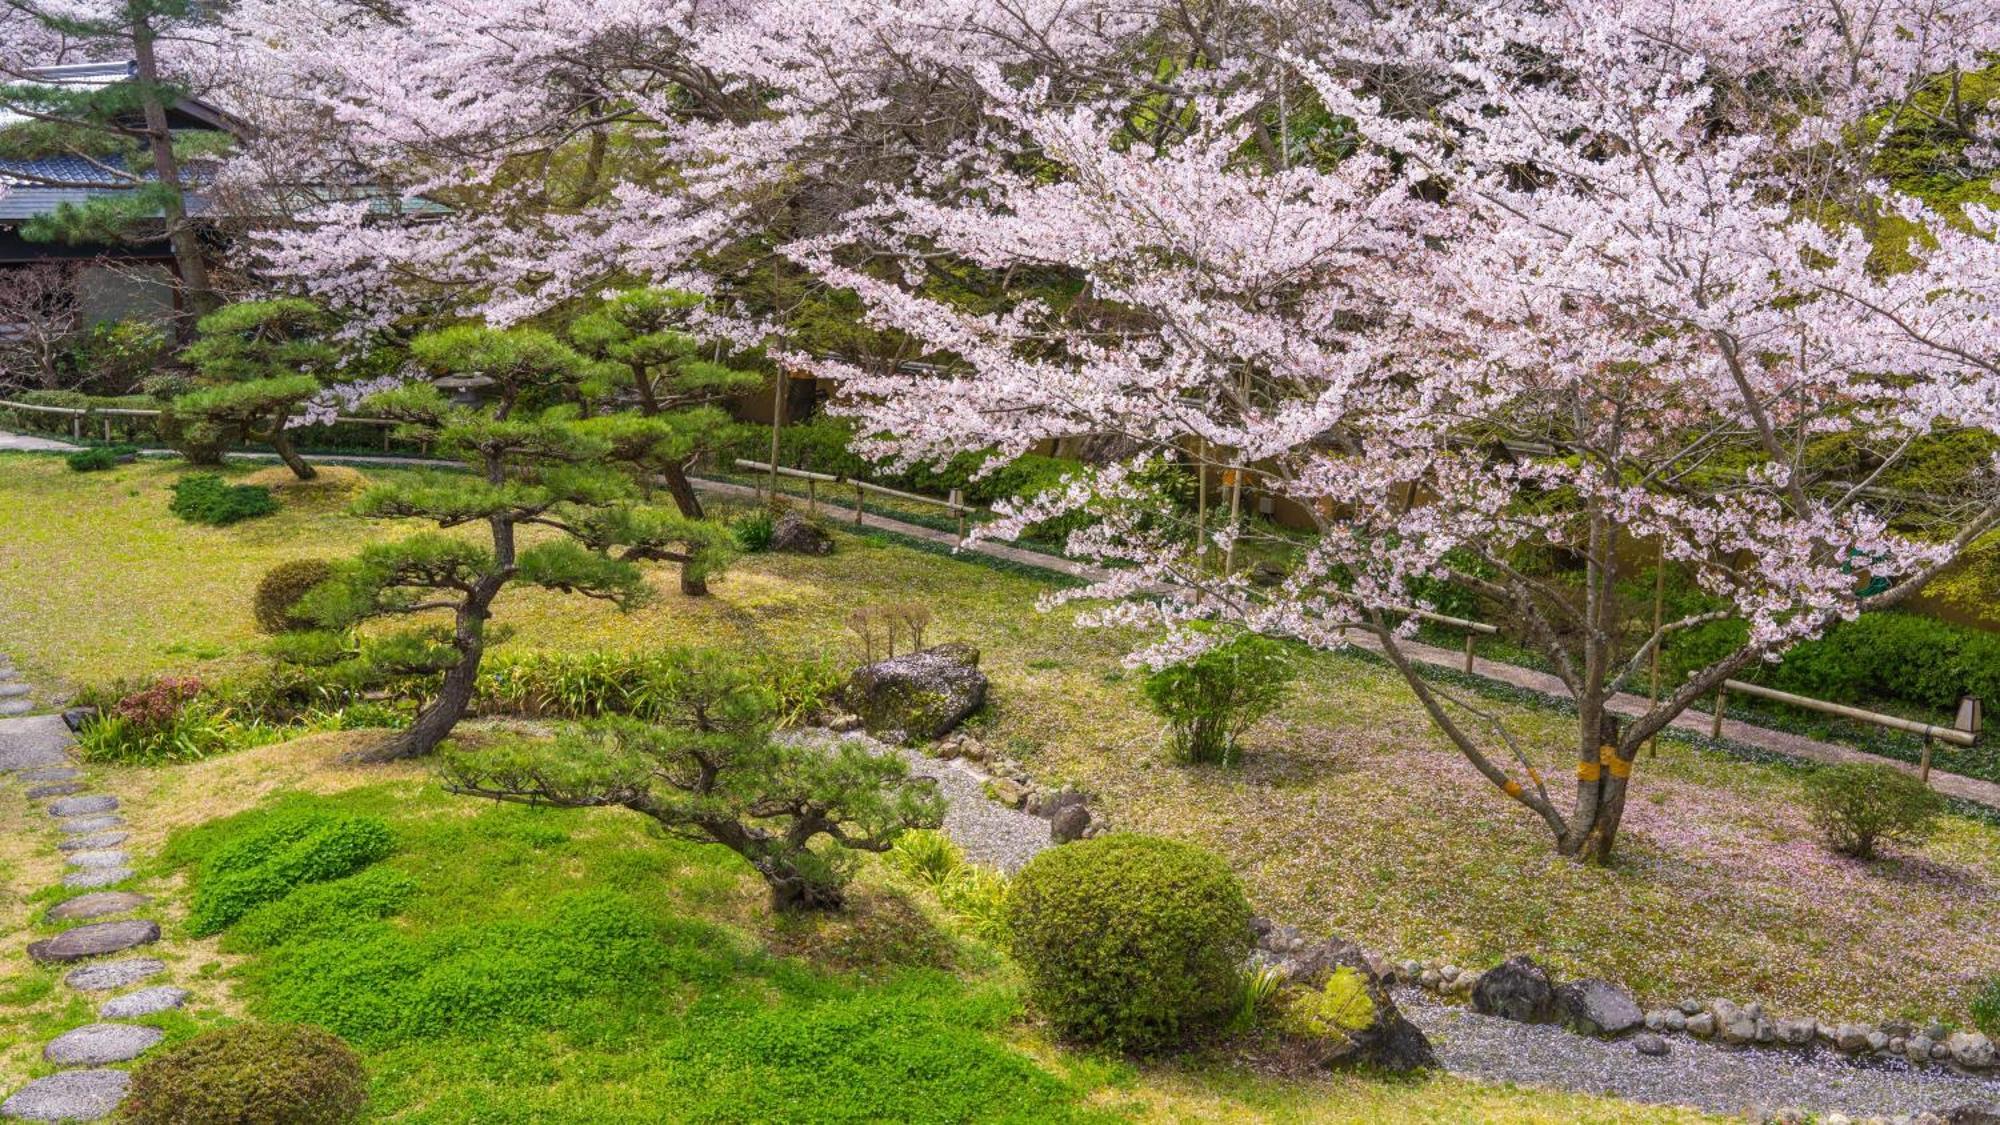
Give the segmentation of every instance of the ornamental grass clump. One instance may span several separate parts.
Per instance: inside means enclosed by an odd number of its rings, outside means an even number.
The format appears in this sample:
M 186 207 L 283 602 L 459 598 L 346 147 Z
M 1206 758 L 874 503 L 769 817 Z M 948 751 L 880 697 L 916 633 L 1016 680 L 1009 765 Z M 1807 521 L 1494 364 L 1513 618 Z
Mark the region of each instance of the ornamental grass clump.
M 367 1100 L 367 1077 L 358 1053 L 337 1037 L 316 1027 L 293 1024 L 240 1023 L 202 1033 L 146 1059 L 134 1070 L 126 1099 L 121 1106 L 121 1119 L 135 1125 L 341 1125 L 358 1118 Z
M 1194 659 L 1160 668 L 1145 679 L 1144 691 L 1149 704 L 1168 724 L 1174 758 L 1181 763 L 1229 765 L 1239 761 L 1241 735 L 1280 706 L 1290 691 L 1296 673 L 1282 643 L 1256 634 L 1245 634 L 1206 650 Z
M 1012 881 L 1005 912 L 1011 950 L 1028 977 L 1030 1001 L 1064 1039 L 1146 1054 L 1184 1046 L 1225 1027 L 1241 1009 L 1241 965 L 1251 949 L 1250 909 L 1239 881 L 1220 858 L 1198 848 L 1166 839 L 1115 833 L 1039 853 Z
M 1829 766 L 1816 771 L 1806 782 L 1810 818 L 1836 852 L 1864 859 L 1874 858 L 1879 841 L 1921 842 L 1929 836 L 1945 806 L 1944 799 L 1920 780 L 1890 766 L 1858 763 Z

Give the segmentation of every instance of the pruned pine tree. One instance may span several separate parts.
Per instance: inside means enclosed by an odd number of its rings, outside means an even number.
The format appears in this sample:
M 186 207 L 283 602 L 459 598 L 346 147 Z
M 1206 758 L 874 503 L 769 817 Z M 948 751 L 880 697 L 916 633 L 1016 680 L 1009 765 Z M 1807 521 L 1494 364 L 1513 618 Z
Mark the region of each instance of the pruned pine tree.
M 0 44 L 0 107 L 19 119 L 0 130 L 0 153 L 16 158 L 81 157 L 101 173 L 101 181 L 87 186 L 122 189 L 81 203 L 69 203 L 24 225 L 24 236 L 49 241 L 120 243 L 165 240 L 171 248 L 182 291 L 182 338 L 193 320 L 219 307 L 202 241 L 189 213 L 187 171 L 189 161 L 222 152 L 232 140 L 227 132 L 173 132 L 168 110 L 191 92 L 160 59 L 158 47 L 204 19 L 203 5 L 193 0 L 7 0 L 16 24 L 30 42 L 60 41 L 81 57 L 132 60 L 132 76 L 110 84 L 69 84 L 45 81 L 34 70 L 47 62 Z M 33 183 L 32 173 L 15 173 Z
M 854 851 L 885 852 L 905 829 L 939 827 L 944 806 L 932 779 L 910 776 L 907 764 L 897 755 L 872 752 L 860 743 L 775 737 L 776 699 L 770 688 L 752 680 L 735 654 L 694 650 L 672 654 L 673 674 L 663 679 L 664 719 L 655 726 L 622 717 L 568 728 L 552 742 L 521 739 L 491 748 L 446 755 L 445 784 L 455 792 L 503 801 L 557 807 L 623 807 L 647 816 L 674 837 L 729 847 L 750 863 L 768 885 L 774 910 L 837 910 L 843 903 Z
M 296 449 L 288 425 L 296 411 L 323 389 L 323 380 L 335 372 L 341 353 L 330 337 L 336 322 L 320 305 L 306 299 L 287 298 L 231 304 L 199 320 L 196 340 L 181 355 L 197 374 L 198 387 L 173 399 L 172 409 L 182 425 L 210 426 L 223 442 L 249 441 L 269 445 L 299 480 L 310 480 L 317 474 Z
M 427 520 L 440 529 L 364 550 L 302 601 L 302 613 L 326 629 L 349 629 L 369 619 L 449 611 L 452 625 L 435 650 L 442 683 L 408 729 L 356 759 L 378 761 L 426 755 L 453 729 L 471 702 L 497 596 L 514 582 L 606 600 L 630 611 L 652 596 L 639 562 L 669 559 L 703 577 L 727 563 L 731 541 L 727 529 L 648 505 L 639 479 L 660 469 L 642 458 L 614 462 L 600 422 L 578 421 L 571 406 L 581 382 L 594 377 L 593 362 L 542 330 L 464 326 L 431 333 L 412 341 L 412 355 L 433 374 L 480 375 L 491 381 L 479 402 L 456 402 L 431 383 L 408 384 L 364 399 L 366 410 L 401 421 L 404 434 L 426 438 L 441 455 L 463 461 L 470 473 L 430 472 L 372 486 L 356 501 L 359 514 L 375 518 Z M 480 540 L 447 534 L 456 528 L 484 525 Z
M 668 462 L 660 475 L 682 515 L 701 519 L 704 510 L 686 472 L 697 458 L 726 444 L 739 427 L 720 404 L 731 396 L 759 389 L 767 381 L 765 374 L 731 367 L 705 355 L 701 341 L 683 328 L 689 315 L 703 303 L 701 295 L 659 288 L 641 288 L 618 293 L 570 325 L 570 339 L 580 351 L 605 362 L 613 376 L 612 393 L 629 396 L 642 417 L 664 419 L 671 427 L 669 439 L 646 452 Z

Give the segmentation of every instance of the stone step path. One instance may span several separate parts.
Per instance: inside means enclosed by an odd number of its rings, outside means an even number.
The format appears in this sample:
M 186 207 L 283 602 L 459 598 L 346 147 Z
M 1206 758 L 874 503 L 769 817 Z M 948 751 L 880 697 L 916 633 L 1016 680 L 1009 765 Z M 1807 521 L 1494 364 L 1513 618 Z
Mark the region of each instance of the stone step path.
M 43 911 L 41 922 L 67 927 L 28 946 L 27 955 L 41 965 L 71 966 L 62 978 L 65 987 L 81 993 L 109 993 L 97 1005 L 97 1021 L 66 1030 L 45 1045 L 41 1058 L 59 1069 L 20 1088 L 0 1103 L 0 1118 L 36 1121 L 92 1121 L 112 1116 L 125 1095 L 130 1073 L 121 1067 L 155 1047 L 164 1036 L 160 1029 L 129 1021 L 184 1005 L 187 991 L 152 981 L 167 970 L 164 961 L 142 954 L 162 936 L 158 922 L 128 916 L 153 902 L 148 894 L 104 888 L 68 897 Z M 11 774 L 24 785 L 26 796 L 52 817 L 61 835 L 56 845 L 65 860 L 64 887 L 109 888 L 134 876 L 125 823 L 117 797 L 90 792 L 87 773 L 69 761 L 70 732 L 58 716 L 0 717 L 0 774 Z M 16 715 L 28 706 L 7 710 L 9 701 L 27 705 L 31 697 L 7 658 L 0 656 L 0 716 Z

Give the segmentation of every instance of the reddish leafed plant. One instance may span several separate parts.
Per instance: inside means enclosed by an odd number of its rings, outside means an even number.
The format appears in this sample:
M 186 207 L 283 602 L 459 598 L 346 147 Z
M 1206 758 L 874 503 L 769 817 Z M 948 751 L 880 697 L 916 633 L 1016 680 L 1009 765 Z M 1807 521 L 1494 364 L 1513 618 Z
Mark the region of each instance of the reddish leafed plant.
M 199 679 L 192 677 L 163 677 L 148 688 L 124 697 L 112 709 L 114 715 L 129 722 L 150 727 L 162 726 L 174 720 L 185 705 L 199 694 L 203 686 Z

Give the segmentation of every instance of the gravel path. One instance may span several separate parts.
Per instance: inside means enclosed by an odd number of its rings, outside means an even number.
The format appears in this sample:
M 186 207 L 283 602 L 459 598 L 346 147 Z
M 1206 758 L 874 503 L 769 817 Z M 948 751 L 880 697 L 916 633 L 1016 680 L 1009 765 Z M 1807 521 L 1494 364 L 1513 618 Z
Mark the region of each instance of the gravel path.
M 1630 1040 L 1589 1039 L 1550 1025 L 1525 1025 L 1442 1003 L 1419 989 L 1397 989 L 1396 1003 L 1431 1039 L 1440 1062 L 1455 1075 L 1613 1096 L 1643 1103 L 1692 1106 L 1709 1112 L 1765 1114 L 1789 1108 L 1854 1116 L 1890 1116 L 1944 1110 L 1969 1103 L 2000 1103 L 2000 1078 L 1976 1078 L 1939 1067 L 1917 1069 L 1893 1061 L 1855 1063 L 1831 1051 L 1806 1052 L 1771 1049 L 1728 1049 L 1683 1035 L 1667 1035 L 1672 1054 L 1659 1059 L 1638 1055 Z
M 910 764 L 913 774 L 935 778 L 947 804 L 944 831 L 974 863 L 995 867 L 1012 875 L 1035 854 L 1051 845 L 1050 824 L 1046 819 L 1001 805 L 985 796 L 983 786 L 989 777 L 961 759 L 943 760 L 931 758 L 912 748 L 898 750 Z

